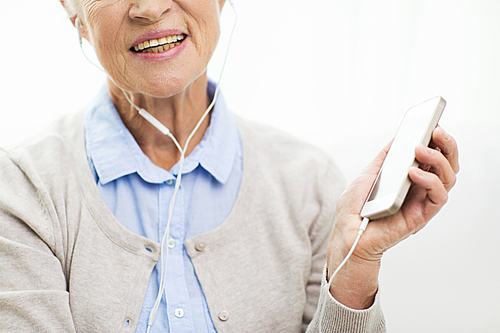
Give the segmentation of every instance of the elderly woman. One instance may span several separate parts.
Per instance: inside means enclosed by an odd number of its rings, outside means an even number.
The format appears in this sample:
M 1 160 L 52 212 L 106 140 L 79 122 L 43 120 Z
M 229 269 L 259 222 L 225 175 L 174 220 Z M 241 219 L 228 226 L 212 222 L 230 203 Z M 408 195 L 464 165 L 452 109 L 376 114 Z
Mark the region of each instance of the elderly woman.
M 387 148 L 362 172 L 340 197 L 343 185 L 337 169 L 324 153 L 279 131 L 238 118 L 228 111 L 221 96 L 215 96 L 215 84 L 207 80 L 206 68 L 219 39 L 219 17 L 225 0 L 61 0 L 82 37 L 90 42 L 108 76 L 106 86 L 84 112 L 65 116 L 39 137 L 0 153 L 0 332 L 318 332 L 320 320 L 323 332 L 381 332 L 385 330 L 378 294 L 378 276 L 381 256 L 387 249 L 424 227 L 445 203 L 458 169 L 455 140 L 438 127 L 433 133 L 433 149 L 422 146 L 416 148 L 417 161 L 430 167 L 430 172 L 415 167 L 409 171 L 413 187 L 401 210 L 393 216 L 370 223 L 350 260 L 327 288 L 327 281 L 353 244 L 360 222 L 360 210 L 384 158 Z

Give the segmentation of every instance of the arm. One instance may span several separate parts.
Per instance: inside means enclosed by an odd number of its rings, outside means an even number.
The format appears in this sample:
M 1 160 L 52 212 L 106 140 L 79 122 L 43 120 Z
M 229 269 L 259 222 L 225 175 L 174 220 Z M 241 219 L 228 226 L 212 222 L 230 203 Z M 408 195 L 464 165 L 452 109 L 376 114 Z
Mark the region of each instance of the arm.
M 0 226 L 0 332 L 75 332 L 69 304 L 69 294 L 67 290 L 66 281 L 61 262 L 54 254 L 54 234 L 51 220 L 39 200 L 37 192 L 27 176 L 1 151 L 0 160 Z

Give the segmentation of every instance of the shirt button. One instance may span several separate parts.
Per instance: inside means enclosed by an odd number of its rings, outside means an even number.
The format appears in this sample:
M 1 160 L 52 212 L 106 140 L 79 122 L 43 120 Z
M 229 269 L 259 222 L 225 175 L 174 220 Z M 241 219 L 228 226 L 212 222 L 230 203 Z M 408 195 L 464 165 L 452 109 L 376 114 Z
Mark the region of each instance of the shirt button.
M 164 182 L 168 185 L 172 185 L 174 182 L 174 180 L 172 179 L 168 179 L 168 180 Z
M 219 319 L 222 321 L 227 321 L 229 317 L 229 312 L 226 310 L 222 310 L 219 315 Z
M 200 252 L 204 251 L 204 250 L 206 246 L 204 243 L 200 242 L 198 243 L 196 243 L 195 248 L 196 250 Z
M 168 240 L 168 248 L 172 249 L 173 248 L 174 248 L 176 244 L 175 240 L 171 238 L 171 239 Z
M 182 318 L 184 315 L 184 310 L 181 308 L 177 308 L 174 313 L 177 318 Z

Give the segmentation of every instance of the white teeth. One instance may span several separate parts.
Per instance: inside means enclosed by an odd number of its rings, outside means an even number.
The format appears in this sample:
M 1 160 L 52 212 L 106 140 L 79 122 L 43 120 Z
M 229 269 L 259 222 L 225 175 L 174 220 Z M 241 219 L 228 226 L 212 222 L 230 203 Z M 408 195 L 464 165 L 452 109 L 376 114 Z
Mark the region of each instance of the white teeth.
M 172 35 L 174 36 L 169 36 L 158 39 L 154 39 L 137 44 L 139 45 L 134 46 L 134 50 L 137 52 L 142 50 L 144 52 L 152 53 L 152 52 L 156 53 L 165 51 L 175 46 L 178 46 L 182 40 L 186 37 L 183 35 Z

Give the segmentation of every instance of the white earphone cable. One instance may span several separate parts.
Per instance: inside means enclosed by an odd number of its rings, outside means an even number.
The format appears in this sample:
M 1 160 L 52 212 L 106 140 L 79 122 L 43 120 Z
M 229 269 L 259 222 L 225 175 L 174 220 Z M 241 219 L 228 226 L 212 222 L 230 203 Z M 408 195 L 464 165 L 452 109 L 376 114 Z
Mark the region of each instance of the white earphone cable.
M 223 75 L 229 52 L 229 50 L 236 25 L 237 19 L 237 14 L 233 4 L 230 0 L 235 16 L 235 20 L 231 32 L 224 60 L 212 101 L 203 115 L 189 136 L 184 147 L 181 151 L 181 157 L 179 163 L 179 172 L 176 181 L 174 193 L 170 203 L 168 220 L 166 229 L 161 242 L 161 254 L 165 247 L 165 243 L 167 236 L 169 233 L 170 224 L 176 195 L 181 183 L 182 177 L 182 169 L 189 144 L 191 140 L 215 104 L 219 93 L 220 84 L 222 80 Z M 158 295 L 149 319 L 147 333 L 149 333 L 151 327 L 154 321 L 160 304 L 166 278 L 166 271 L 168 263 L 168 246 L 166 250 L 167 252 L 165 258 L 165 267 L 162 261 L 162 277 L 160 281 L 160 286 Z M 176 145 L 180 148 L 177 142 Z M 176 140 L 171 136 L 175 142 Z
M 182 176 L 182 171 L 187 150 L 190 142 L 214 106 L 218 96 L 220 86 L 228 57 L 229 50 L 235 30 L 238 17 L 232 0 L 229 0 L 235 16 L 234 23 L 230 35 L 223 63 L 212 101 L 187 139 L 183 149 L 170 130 L 144 109 L 134 104 L 124 89 L 121 88 L 108 74 L 104 69 L 97 65 L 89 59 L 83 49 L 79 18 L 77 17 L 75 21 L 81 50 L 87 60 L 98 69 L 105 73 L 108 77 L 123 93 L 128 102 L 136 109 L 141 116 L 162 133 L 170 137 L 181 154 L 178 173 L 175 184 L 174 192 L 169 205 L 169 210 L 166 228 L 161 240 L 160 252 L 161 272 L 160 284 L 157 297 L 148 319 L 147 333 L 149 333 L 157 314 L 165 286 L 166 275 L 168 264 L 168 246 L 166 249 L 165 259 L 163 259 L 166 239 L 169 234 L 170 225 L 177 193 L 180 187 Z
M 330 293 L 330 287 L 334 278 L 348 260 L 354 251 L 360 239 L 368 224 L 369 220 L 368 218 L 364 217 L 358 230 L 358 233 L 354 242 L 350 250 L 344 259 L 339 265 L 333 273 L 330 278 L 327 287 L 327 293 Z M 330 295 L 325 295 L 321 304 L 321 308 L 319 320 L 319 333 L 322 333 L 322 321 L 324 314 L 327 297 Z

